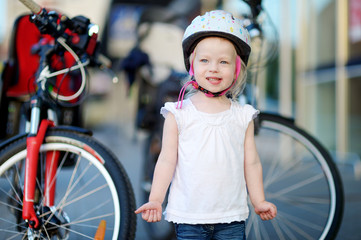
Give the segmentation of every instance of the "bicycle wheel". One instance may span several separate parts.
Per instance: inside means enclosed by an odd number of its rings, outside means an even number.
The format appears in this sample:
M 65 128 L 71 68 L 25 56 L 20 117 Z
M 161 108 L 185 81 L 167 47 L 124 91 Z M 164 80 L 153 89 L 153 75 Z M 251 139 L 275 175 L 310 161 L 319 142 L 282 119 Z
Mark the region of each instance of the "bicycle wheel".
M 35 210 L 39 215 L 42 221 L 40 229 L 36 231 L 33 239 L 93 239 L 100 221 L 105 219 L 106 223 L 105 239 L 134 239 L 136 222 L 134 211 L 135 204 L 133 191 L 126 173 L 121 165 L 109 150 L 89 136 L 64 130 L 49 129 L 44 142 L 40 148 L 36 194 L 34 205 Z M 26 136 L 3 147 L 0 153 L 0 230 L 3 239 L 27 239 L 28 224 L 22 220 L 22 206 L 25 162 L 26 154 Z M 43 197 L 44 181 L 44 161 L 47 152 L 60 152 L 60 157 L 56 177 L 55 205 L 50 208 L 44 205 Z
M 343 212 L 343 189 L 340 177 L 335 165 L 327 151 L 312 137 L 294 125 L 291 121 L 276 115 L 266 114 L 260 114 L 258 132 L 255 137 L 258 151 L 263 167 L 264 186 L 266 198 L 277 206 L 278 214 L 276 218 L 270 221 L 262 221 L 255 213 L 250 203 L 250 214 L 248 219 L 246 233 L 248 239 L 329 239 L 335 237 L 339 228 Z
M 160 152 L 161 142 L 161 133 L 157 132 L 152 133 L 148 139 L 145 146 L 145 152 L 143 165 L 142 186 L 142 198 L 143 202 L 148 202 L 149 198 L 155 165 L 158 158 Z M 144 220 L 145 228 L 149 237 L 153 240 L 170 240 L 175 237 L 175 233 L 174 229 L 173 224 L 166 221 L 163 219 L 159 222 L 153 223 L 149 223 Z M 167 204 L 167 199 L 168 193 L 162 205 L 164 210 Z

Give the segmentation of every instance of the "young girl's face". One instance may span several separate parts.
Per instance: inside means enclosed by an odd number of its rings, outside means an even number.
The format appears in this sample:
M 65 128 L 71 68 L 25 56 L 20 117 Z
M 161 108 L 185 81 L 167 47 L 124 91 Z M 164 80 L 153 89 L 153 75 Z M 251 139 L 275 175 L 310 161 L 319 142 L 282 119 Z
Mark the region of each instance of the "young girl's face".
M 216 37 L 209 37 L 200 41 L 197 45 L 195 51 L 195 55 L 193 61 L 194 76 L 199 85 L 211 92 L 219 92 L 231 86 L 233 82 L 236 77 L 236 51 L 232 43 L 224 38 Z

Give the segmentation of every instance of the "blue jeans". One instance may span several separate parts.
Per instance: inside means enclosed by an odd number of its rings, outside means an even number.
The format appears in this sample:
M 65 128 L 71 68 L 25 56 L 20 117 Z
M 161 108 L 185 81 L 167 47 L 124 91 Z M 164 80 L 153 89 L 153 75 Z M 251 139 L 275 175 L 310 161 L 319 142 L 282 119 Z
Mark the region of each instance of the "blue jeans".
M 175 224 L 175 229 L 178 240 L 188 240 L 192 239 L 201 240 L 246 240 L 245 231 L 245 221 L 239 222 L 234 222 L 227 224 L 198 224 L 194 225 L 188 224 Z

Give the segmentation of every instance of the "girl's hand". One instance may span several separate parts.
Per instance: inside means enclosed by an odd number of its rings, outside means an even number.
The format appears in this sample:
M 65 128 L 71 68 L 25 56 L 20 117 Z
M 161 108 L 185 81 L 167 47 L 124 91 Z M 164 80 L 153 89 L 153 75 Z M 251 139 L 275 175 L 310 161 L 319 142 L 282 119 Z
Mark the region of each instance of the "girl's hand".
M 142 213 L 142 217 L 145 221 L 150 222 L 158 222 L 161 220 L 162 216 L 162 207 L 161 203 L 155 201 L 153 202 L 149 202 L 145 204 L 138 208 L 135 212 L 137 214 Z
M 255 207 L 255 211 L 257 215 L 258 214 L 262 220 L 270 220 L 276 217 L 277 213 L 277 209 L 275 205 L 269 202 L 265 201 L 264 201 L 256 205 Z

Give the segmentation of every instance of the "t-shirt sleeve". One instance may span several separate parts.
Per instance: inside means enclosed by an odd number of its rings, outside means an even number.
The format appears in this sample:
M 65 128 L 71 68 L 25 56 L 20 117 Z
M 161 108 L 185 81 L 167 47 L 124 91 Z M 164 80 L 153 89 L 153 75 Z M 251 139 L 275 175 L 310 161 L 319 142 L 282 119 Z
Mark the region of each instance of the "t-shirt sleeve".
M 260 112 L 260 111 L 256 109 L 252 106 L 248 104 L 247 104 L 243 106 L 243 115 L 244 119 L 243 117 L 244 122 L 248 125 L 248 123 L 257 117 Z
M 174 102 L 166 102 L 164 106 L 161 108 L 160 113 L 164 118 L 166 118 L 169 112 L 173 114 L 176 118 L 177 116 L 176 110 L 176 106 Z
M 160 113 L 165 119 L 169 113 L 172 113 L 174 116 L 177 123 L 179 133 L 181 129 L 181 115 L 179 111 L 176 107 L 177 103 L 175 102 L 166 102 L 164 106 L 161 108 Z

